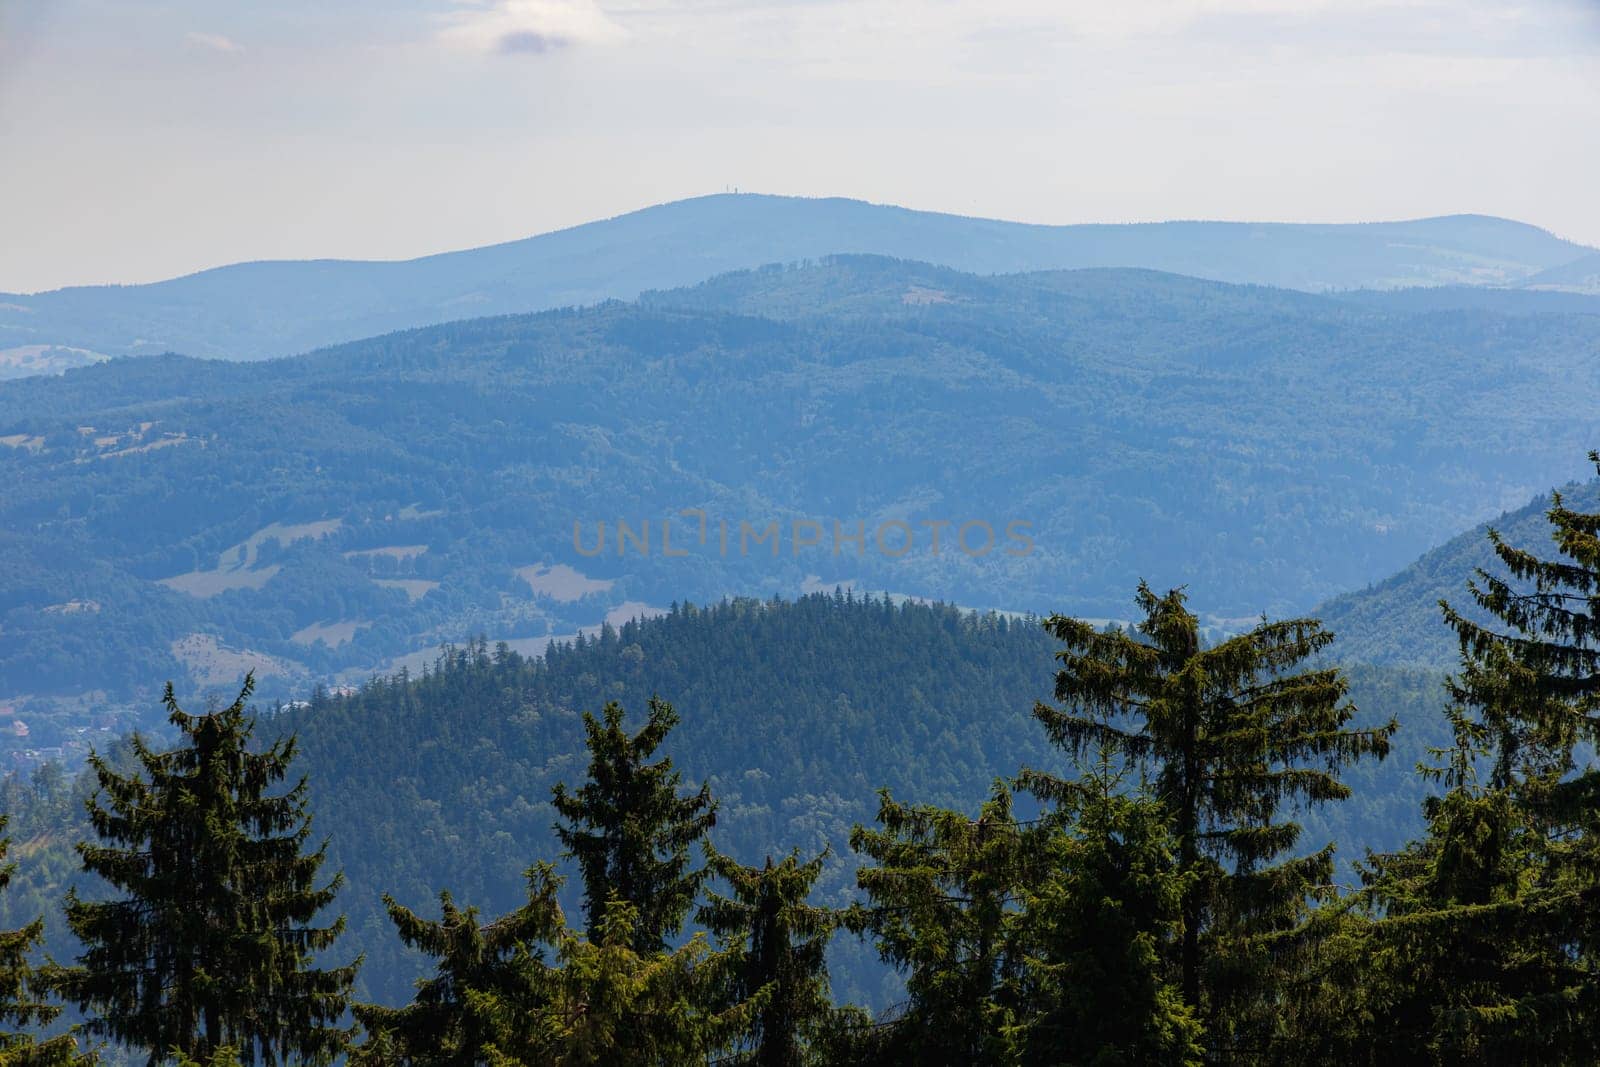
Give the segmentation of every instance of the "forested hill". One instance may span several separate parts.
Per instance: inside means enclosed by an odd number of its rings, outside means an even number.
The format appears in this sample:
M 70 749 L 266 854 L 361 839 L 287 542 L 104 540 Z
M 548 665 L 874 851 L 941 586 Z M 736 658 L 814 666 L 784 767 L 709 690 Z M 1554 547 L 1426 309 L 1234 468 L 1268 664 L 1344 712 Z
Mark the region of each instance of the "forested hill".
M 819 594 L 792 603 L 737 601 L 626 625 L 533 661 L 477 644 L 457 651 L 426 676 L 374 684 L 351 698 L 316 701 L 275 724 L 300 733 L 303 771 L 314 781 L 318 831 L 332 836 L 331 861 L 349 874 L 352 927 L 365 933 L 361 947 L 376 955 L 367 978 L 385 997 L 403 997 L 411 973 L 396 957 L 375 893 L 386 888 L 406 903 L 422 907 L 443 887 L 494 915 L 520 902 L 522 870 L 536 858 L 557 858 L 549 791 L 557 781 L 578 782 L 585 771 L 581 713 L 617 699 L 636 717 L 653 694 L 671 701 L 684 718 L 667 747 L 689 781 L 709 780 L 720 805 L 714 841 L 751 862 L 797 847 L 809 855 L 831 847 L 836 860 L 818 890 L 837 903 L 851 891 L 849 829 L 875 816 L 877 790 L 964 807 L 981 799 L 996 776 L 1013 774 L 1023 762 L 1057 764 L 1030 714 L 1034 701 L 1052 694 L 1052 643 L 1035 622 Z
M 1392 223 L 1312 225 L 1186 222 L 1128 225 L 1041 226 L 937 214 L 847 200 L 720 194 L 677 202 L 524 240 L 402 262 L 296 261 L 237 264 L 150 285 L 72 288 L 33 295 L 0 294 L 0 350 L 68 366 L 99 355 L 149 355 L 172 351 L 198 356 L 245 360 L 284 355 L 387 331 L 459 319 L 634 297 L 644 289 L 687 285 L 726 271 L 843 253 L 873 253 L 928 261 L 982 273 L 1081 267 L 1148 267 L 1228 281 L 1308 289 L 1464 284 L 1514 285 L 1594 251 L 1521 223 L 1481 216 L 1453 216 Z
M 1460 657 L 1455 633 L 1443 623 L 1438 603 L 1442 598 L 1469 617 L 1488 621 L 1475 606 L 1467 586 L 1480 568 L 1502 573 L 1487 533 L 1492 527 L 1508 544 L 1546 557 L 1552 553 L 1553 528 L 1546 518 L 1553 498 L 1546 492 L 1525 505 L 1449 540 L 1381 583 L 1328 600 L 1316 612 L 1341 637 L 1335 651 L 1345 662 L 1414 665 L 1435 669 L 1454 669 Z M 1600 510 L 1600 481 L 1565 486 L 1561 491 L 1565 502 L 1580 510 Z
M 315 678 L 354 677 L 473 634 L 530 641 L 671 601 L 795 593 L 840 582 L 986 607 L 1124 618 L 1133 584 L 1188 585 L 1199 610 L 1227 620 L 1306 610 L 1327 596 L 1383 578 L 1449 536 L 1560 479 L 1577 476 L 1600 428 L 1600 316 L 1394 313 L 1318 296 L 1135 271 L 1088 271 L 986 278 L 919 264 L 855 256 L 793 270 L 755 271 L 645 302 L 460 323 L 379 338 L 290 359 L 246 364 L 167 358 L 119 361 L 0 389 L 0 704 L 93 693 L 115 702 L 172 676 L 189 695 L 256 668 L 266 697 L 302 692 Z M 982 556 L 956 550 L 952 537 L 968 521 L 987 525 L 997 540 Z M 651 523 L 650 552 L 618 551 L 618 522 Z M 1009 523 L 1030 523 L 1032 551 L 1010 554 Z M 781 540 L 742 545 L 739 526 L 777 527 Z M 794 522 L 814 522 L 820 544 L 796 547 Z M 834 525 L 869 531 L 860 546 L 833 542 Z M 699 539 L 685 508 L 705 511 L 710 535 Z M 664 557 L 662 522 L 672 519 L 675 554 Z M 948 522 L 938 553 L 929 532 Z
M 706 608 L 684 607 L 530 659 L 480 644 L 459 649 L 425 676 L 379 682 L 348 698 L 320 699 L 273 724 L 300 734 L 303 770 L 313 781 L 319 832 L 331 836 L 330 860 L 352 879 L 346 901 L 374 993 L 403 1000 L 412 972 L 375 900 L 385 888 L 409 905 L 426 906 L 441 887 L 494 915 L 520 902 L 522 868 L 536 858 L 557 858 L 549 788 L 581 779 L 584 766 L 581 713 L 616 699 L 637 716 L 653 694 L 671 701 L 683 717 L 667 753 L 690 782 L 708 781 L 720 805 L 713 841 L 750 864 L 797 847 L 807 856 L 831 849 L 833 859 L 818 887 L 818 901 L 842 905 L 855 895 L 849 829 L 874 820 L 879 788 L 899 799 L 976 811 L 997 777 L 1011 778 L 1024 766 L 1073 775 L 1032 715 L 1035 702 L 1052 700 L 1058 644 L 1033 620 L 833 593 L 785 601 L 733 601 Z M 1421 671 L 1356 669 L 1351 692 L 1362 724 L 1403 721 L 1393 757 L 1349 770 L 1350 802 L 1301 813 L 1309 849 L 1337 840 L 1346 859 L 1401 844 L 1417 827 L 1422 785 L 1413 770 L 1428 746 L 1447 743 L 1438 677 Z M 841 942 L 837 980 L 874 1004 L 885 1003 L 884 975 L 858 943 Z
M 1518 315 L 1561 313 L 1600 315 L 1600 296 L 1593 292 L 1556 289 L 1520 289 L 1460 286 L 1439 286 L 1386 290 L 1356 290 L 1336 294 L 1340 299 L 1367 306 L 1401 312 L 1477 312 Z M 1591 260 L 1600 263 L 1600 253 Z
M 558 858 L 549 790 L 560 780 L 576 785 L 586 771 L 581 714 L 621 700 L 636 722 L 653 694 L 673 702 L 683 718 L 666 751 L 691 781 L 709 780 L 720 805 L 713 841 L 757 862 L 768 852 L 834 850 L 818 895 L 839 903 L 853 888 L 848 835 L 853 823 L 873 821 L 880 786 L 919 801 L 967 805 L 983 798 L 995 776 L 1014 774 L 1023 763 L 1058 766 L 1030 709 L 1053 691 L 1054 644 L 1033 620 L 963 613 L 951 608 L 818 593 L 788 602 L 738 600 L 704 608 L 683 606 L 650 621 L 625 624 L 533 658 L 474 642 L 449 652 L 424 672 L 374 681 L 349 697 L 318 695 L 308 704 L 262 724 L 263 738 L 293 730 L 300 739 L 295 771 L 310 776 L 316 836 L 328 835 L 331 868 L 343 868 L 350 881 L 338 904 L 351 918 L 342 953 L 368 952 L 362 978 L 373 995 L 404 1001 L 421 966 L 396 943 L 378 898 L 384 891 L 425 910 L 443 887 L 492 916 L 521 902 L 523 870 L 535 860 Z M 18 817 L 11 830 L 27 847 L 18 883 L 0 902 L 9 915 L 52 912 L 71 865 L 68 842 L 82 832 L 80 807 L 29 800 L 13 779 L 0 805 Z M 845 979 L 876 972 L 861 953 L 846 949 Z
M 534 660 L 477 643 L 454 651 L 426 672 L 374 682 L 354 695 L 316 699 L 263 725 L 262 732 L 297 731 L 301 748 L 294 770 L 309 776 L 317 838 L 327 834 L 331 869 L 343 868 L 350 882 L 337 903 L 351 919 L 340 957 L 367 952 L 362 978 L 370 995 L 403 1002 L 422 964 L 400 948 L 378 902 L 385 890 L 427 912 L 442 887 L 493 917 L 521 901 L 523 869 L 534 860 L 558 858 L 549 789 L 581 780 L 585 766 L 581 713 L 618 699 L 636 719 L 652 694 L 672 701 L 683 717 L 665 749 L 690 782 L 708 781 L 720 805 L 712 840 L 750 863 L 771 852 L 833 850 L 815 899 L 841 905 L 853 892 L 850 827 L 874 820 L 879 787 L 903 800 L 975 810 L 996 777 L 1012 777 L 1023 765 L 1071 773 L 1031 714 L 1035 701 L 1052 697 L 1057 645 L 1033 620 L 964 613 L 951 608 L 818 593 L 795 601 L 733 601 L 706 608 L 679 607 L 661 618 L 621 626 Z M 1416 828 L 1420 786 L 1411 770 L 1426 746 L 1443 740 L 1437 678 L 1413 672 L 1364 670 L 1353 676 L 1359 723 L 1403 722 L 1389 760 L 1350 771 L 1355 798 L 1307 817 L 1306 847 L 1338 840 L 1346 856 L 1397 845 Z M 82 808 L 30 799 L 14 780 L 0 802 L 12 814 L 24 864 L 0 923 L 55 910 L 76 830 L 61 821 Z M 885 973 L 856 941 L 840 938 L 834 975 L 842 993 L 880 1005 L 886 1000 Z M 74 951 L 57 929 L 52 947 L 62 959 Z

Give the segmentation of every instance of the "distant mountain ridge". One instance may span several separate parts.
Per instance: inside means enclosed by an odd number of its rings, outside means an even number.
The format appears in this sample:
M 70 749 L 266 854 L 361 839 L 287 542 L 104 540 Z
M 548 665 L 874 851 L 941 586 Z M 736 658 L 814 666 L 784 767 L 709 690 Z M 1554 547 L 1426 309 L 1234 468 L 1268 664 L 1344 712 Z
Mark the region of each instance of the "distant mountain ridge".
M 1548 269 L 1527 280 L 1524 284 L 1533 289 L 1565 292 L 1592 293 L 1600 292 L 1600 252 L 1596 252 Z
M 804 267 L 745 271 L 637 302 L 443 324 L 269 362 L 235 363 L 172 356 L 123 360 L 0 387 L 0 705 L 99 690 L 117 699 L 168 675 L 203 690 L 255 666 L 268 699 L 474 635 L 527 643 L 686 599 L 780 595 L 841 584 L 987 607 L 1124 618 L 1135 582 L 1190 586 L 1197 607 L 1219 622 L 1308 609 L 1332 594 L 1380 579 L 1471 523 L 1583 469 L 1582 457 L 1600 435 L 1600 317 L 1584 314 L 1406 313 L 1319 295 L 1138 270 L 1079 270 L 987 277 L 880 257 L 842 256 Z M 832 544 L 834 522 L 846 530 L 909 526 L 917 550 Z M 952 539 L 968 521 L 987 525 L 999 543 L 981 555 L 958 551 Z M 730 524 L 727 548 L 713 530 L 698 538 L 684 508 Z M 649 531 L 650 554 L 621 548 L 621 522 Z M 1011 556 L 1010 522 L 1031 522 L 1033 550 Z M 782 527 L 780 542 L 746 543 L 743 524 Z M 794 523 L 815 524 L 807 548 Z
M 286 355 L 396 330 L 477 317 L 633 298 L 645 290 L 686 286 L 729 271 L 853 252 L 923 261 L 981 274 L 1095 267 L 1142 267 L 1222 281 L 1315 291 L 1429 285 L 1518 285 L 1584 259 L 1594 251 L 1525 224 L 1484 216 L 1459 215 L 1400 222 L 1345 224 L 1179 222 L 1050 226 L 947 215 L 851 200 L 724 194 L 671 203 L 518 241 L 394 262 L 322 260 L 241 263 L 147 285 L 66 288 L 32 295 L 0 295 L 0 378 L 19 349 L 80 349 L 104 356 L 179 354 L 244 360 Z M 28 372 L 66 369 L 61 366 L 29 366 Z

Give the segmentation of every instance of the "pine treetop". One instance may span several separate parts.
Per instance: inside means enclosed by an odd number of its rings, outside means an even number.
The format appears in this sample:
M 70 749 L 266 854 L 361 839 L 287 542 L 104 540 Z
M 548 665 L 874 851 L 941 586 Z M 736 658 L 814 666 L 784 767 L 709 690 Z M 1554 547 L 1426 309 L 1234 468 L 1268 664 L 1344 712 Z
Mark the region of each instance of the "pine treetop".
M 252 752 L 253 719 L 246 711 L 254 680 L 248 677 L 235 702 L 205 716 L 182 712 L 168 684 L 163 700 L 180 740 L 174 748 L 157 752 L 138 736 L 131 745 L 138 770 L 122 775 L 97 753 L 90 762 L 100 788 L 87 802 L 89 821 L 101 842 L 77 845 L 85 872 L 101 877 L 121 894 L 91 902 L 68 890 L 67 921 L 84 946 L 76 967 L 62 970 L 59 981 L 68 998 L 90 1014 L 85 1027 L 93 1034 L 148 1050 L 152 1063 L 172 1049 L 199 1060 L 226 1046 L 237 1047 L 245 1063 L 326 1062 L 342 1048 L 348 1033 L 338 1026 L 358 964 L 325 969 L 312 966 L 313 956 L 332 945 L 344 928 L 342 917 L 322 927 L 309 924 L 335 898 L 343 879 L 317 882 L 327 843 L 306 853 L 310 827 L 304 778 L 279 795 L 267 791 L 286 778 L 295 752 L 292 737 Z
M 775 864 L 769 855 L 762 867 L 744 866 L 706 844 L 709 871 L 729 885 L 729 896 L 710 891 L 697 917 L 721 942 L 733 961 L 721 1002 L 735 1005 L 763 996 L 764 1002 L 742 1044 L 750 1051 L 740 1061 L 763 1067 L 796 1067 L 803 1062 L 805 1040 L 823 1026 L 833 1011 L 826 972 L 826 945 L 841 919 L 835 910 L 810 904 L 807 898 L 823 870 L 825 855 L 802 863 L 797 849 Z
M 353 1011 L 370 1036 L 356 1054 L 356 1062 L 387 1066 L 396 1062 L 435 1067 L 472 1067 L 485 1062 L 505 1044 L 534 1045 L 544 1038 L 538 1013 L 547 1007 L 550 959 L 566 932 L 565 919 L 555 897 L 562 883 L 551 864 L 539 863 L 527 870 L 528 900 L 522 906 L 489 922 L 480 924 L 476 908 L 459 908 L 447 890 L 440 893 L 441 919 L 426 920 L 386 895 L 384 899 L 402 941 L 439 961 L 433 977 L 419 981 L 413 1003 L 398 1009 L 358 1004 Z M 490 1005 L 516 1004 L 526 1017 L 514 1040 L 508 1037 L 506 1023 Z
M 590 761 L 587 780 L 574 791 L 559 783 L 553 790 L 553 806 L 565 822 L 556 824 L 555 830 L 568 855 L 577 860 L 584 883 L 584 906 L 590 938 L 597 938 L 613 898 L 632 904 L 639 951 L 657 951 L 680 929 L 698 894 L 706 872 L 691 870 L 692 847 L 715 822 L 716 808 L 707 784 L 692 794 L 680 795 L 681 776 L 668 757 L 650 761 L 679 718 L 669 703 L 651 697 L 646 724 L 635 734 L 627 733 L 622 705 L 608 702 L 599 719 L 586 712 L 584 717 Z
M 1040 704 L 1035 712 L 1053 740 L 1077 759 L 1100 747 L 1155 764 L 1154 792 L 1194 821 L 1179 831 L 1245 873 L 1296 845 L 1299 825 L 1280 817 L 1285 802 L 1341 800 L 1350 795 L 1335 768 L 1366 755 L 1385 756 L 1395 724 L 1375 729 L 1347 729 L 1354 710 L 1346 700 L 1347 682 L 1338 668 L 1295 669 L 1334 640 L 1316 619 L 1265 621 L 1247 632 L 1204 648 L 1199 618 L 1187 609 L 1181 588 L 1158 597 L 1142 582 L 1135 601 L 1145 614 L 1132 635 L 1058 615 L 1045 620 L 1045 628 L 1065 643 L 1056 685 L 1058 708 Z M 1049 798 L 1054 786 L 1038 774 L 1024 777 L 1029 789 Z

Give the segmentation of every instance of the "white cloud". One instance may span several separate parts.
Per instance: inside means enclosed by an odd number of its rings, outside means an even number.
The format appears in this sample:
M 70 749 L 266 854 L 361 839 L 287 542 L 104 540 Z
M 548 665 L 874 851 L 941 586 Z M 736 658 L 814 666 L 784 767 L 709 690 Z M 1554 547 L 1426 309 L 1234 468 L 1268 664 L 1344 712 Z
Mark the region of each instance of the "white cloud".
M 626 32 L 591 0 L 491 0 L 487 2 L 464 4 L 446 17 L 447 24 L 439 35 L 441 40 L 454 46 L 484 53 L 539 54 L 576 44 L 604 43 L 620 39 Z
M 237 43 L 225 35 L 213 33 L 196 31 L 189 31 L 184 38 L 185 42 L 190 46 L 225 53 L 237 53 L 242 51 L 242 47 Z

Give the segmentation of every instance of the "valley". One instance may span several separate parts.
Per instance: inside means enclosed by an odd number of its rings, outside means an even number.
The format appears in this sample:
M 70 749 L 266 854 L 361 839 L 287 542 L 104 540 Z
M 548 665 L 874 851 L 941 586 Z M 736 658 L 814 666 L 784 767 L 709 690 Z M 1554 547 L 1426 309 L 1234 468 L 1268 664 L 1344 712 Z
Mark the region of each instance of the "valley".
M 1307 611 L 1332 594 L 1381 580 L 1470 524 L 1544 490 L 1551 478 L 1580 475 L 1600 393 L 1600 317 L 1576 313 L 1375 309 L 1330 297 L 1208 282 L 1145 271 L 1089 271 L 986 277 L 880 258 L 843 257 L 809 267 L 739 273 L 634 303 L 433 327 L 282 360 L 241 364 L 160 356 L 12 383 L 0 393 L 0 475 L 16 488 L 0 502 L 9 579 L 0 595 L 0 696 L 38 718 L 152 711 L 153 690 L 168 676 L 195 694 L 220 682 L 223 664 L 256 664 L 265 699 L 298 699 L 315 680 L 345 684 L 430 658 L 441 645 L 483 634 L 534 649 L 631 606 L 798 593 L 833 582 L 989 608 L 1121 618 L 1134 580 L 1187 585 L 1221 624 L 1259 612 Z M 620 523 L 650 539 L 594 541 L 600 525 Z M 938 302 L 904 300 L 906 292 L 943 294 Z
M 1050 4 L 445 0 L 379 4 L 29 1 L 0 7 L 0 1067 L 1590 1067 L 1600 1023 L 1600 202 L 1600 6 L 1579 0 Z

